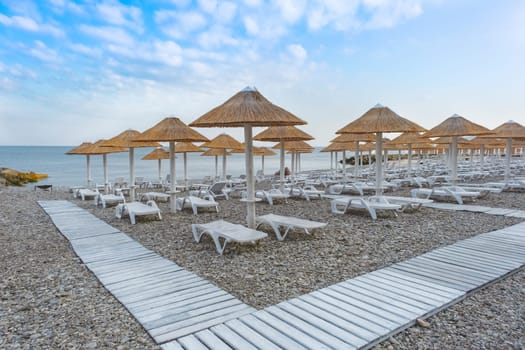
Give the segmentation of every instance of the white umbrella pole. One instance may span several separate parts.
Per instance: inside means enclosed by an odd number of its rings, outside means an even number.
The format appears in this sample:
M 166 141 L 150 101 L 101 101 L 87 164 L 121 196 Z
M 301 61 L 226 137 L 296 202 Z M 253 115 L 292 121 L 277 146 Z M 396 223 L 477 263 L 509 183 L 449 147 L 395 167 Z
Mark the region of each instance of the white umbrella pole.
M 382 162 L 381 158 L 382 152 L 382 132 L 377 132 L 376 135 L 376 195 L 379 196 L 382 194 Z
M 245 156 L 246 168 L 247 184 L 246 182 L 247 190 L 247 196 L 246 200 L 247 204 L 247 226 L 250 228 L 255 229 L 255 200 L 254 196 L 255 188 L 253 172 L 253 161 L 252 138 L 252 129 L 249 125 L 244 127 L 245 145 Z M 281 169 L 281 176 L 283 172 Z
M 294 182 L 296 167 L 296 159 L 295 155 L 296 155 L 295 151 L 292 151 L 291 154 L 291 175 L 292 183 Z
M 408 167 L 407 165 L 408 171 L 408 177 L 410 180 L 411 176 L 411 169 L 412 151 L 412 145 L 410 144 L 408 144 Z
M 172 213 L 176 213 L 176 202 L 175 187 L 176 183 L 175 176 L 176 167 L 175 156 L 175 142 L 170 140 L 169 144 L 170 166 L 170 180 L 171 178 L 170 185 L 170 212 Z
M 330 154 L 330 170 L 333 170 L 333 151 L 331 151 Z
M 280 147 L 280 190 L 283 191 L 284 191 L 284 173 L 285 155 L 285 151 L 284 140 L 281 140 Z
M 184 165 L 184 184 L 187 189 L 188 186 L 188 181 L 187 164 L 187 152 L 185 152 L 183 153 Z
M 130 200 L 131 202 L 135 201 L 135 184 L 134 163 L 134 148 L 130 146 L 129 151 L 129 159 L 130 179 Z
M 400 170 L 401 166 L 401 150 L 398 150 L 398 167 Z
M 480 167 L 481 171 L 483 171 L 484 161 L 484 155 L 485 151 L 484 149 L 484 145 L 481 145 L 480 148 Z
M 222 171 L 222 179 L 225 180 L 226 180 L 226 149 L 224 149 L 223 152 L 224 152 L 223 154 Z
M 342 153 L 342 168 L 343 176 L 346 176 L 346 150 L 343 150 Z
M 90 155 L 86 155 L 86 159 L 87 177 L 87 185 L 88 189 L 90 187 L 91 179 L 90 161 Z
M 298 163 L 297 170 L 299 172 L 301 172 L 301 153 L 298 153 L 297 156 L 297 165 Z
M 356 144 L 355 159 L 354 163 L 355 169 L 354 168 L 355 175 L 356 180 L 358 178 L 358 174 L 360 165 L 360 156 L 359 147 L 359 143 L 357 140 Z
M 512 152 L 512 139 L 508 138 L 506 142 L 506 147 L 505 156 L 506 154 L 505 161 L 505 174 L 504 178 L 506 183 L 509 182 L 510 178 L 510 167 Z
M 457 179 L 457 154 L 458 156 L 457 147 L 457 136 L 452 136 L 452 142 L 450 152 L 450 162 L 452 170 L 451 174 L 452 180 L 453 185 L 456 185 Z
M 162 185 L 162 179 L 161 164 L 161 159 L 158 159 L 158 173 L 159 181 Z
M 105 194 L 108 194 L 109 190 L 108 172 L 107 169 L 107 154 L 103 154 L 103 162 L 104 180 L 104 190 Z
M 262 171 L 263 176 L 264 174 L 264 157 L 266 156 L 262 155 L 261 161 Z
M 218 176 L 218 155 L 215 155 L 215 174 L 214 181 L 213 180 L 214 184 Z
M 337 174 L 338 166 L 338 153 L 339 152 L 335 151 L 335 171 Z

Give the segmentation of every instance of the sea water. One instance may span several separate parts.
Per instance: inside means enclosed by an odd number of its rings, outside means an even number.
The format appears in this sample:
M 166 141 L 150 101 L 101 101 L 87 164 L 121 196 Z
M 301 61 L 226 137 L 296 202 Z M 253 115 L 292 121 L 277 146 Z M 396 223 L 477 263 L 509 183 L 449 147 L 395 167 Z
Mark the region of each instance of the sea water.
M 86 155 L 65 155 L 75 146 L 0 146 L 0 168 L 4 167 L 26 172 L 45 173 L 50 177 L 39 182 L 39 184 L 52 184 L 58 186 L 65 186 L 86 185 Z M 188 178 L 194 181 L 202 180 L 206 176 L 215 176 L 215 157 L 202 156 L 198 153 L 187 153 Z M 153 150 L 153 148 L 135 148 L 135 176 L 141 176 L 149 180 L 158 179 L 158 160 L 141 160 L 142 157 Z M 107 154 L 108 181 L 113 182 L 116 177 L 129 178 L 129 152 Z M 330 168 L 330 153 L 320 152 L 321 148 L 316 148 L 313 153 L 301 154 L 301 170 L 305 171 Z M 245 161 L 244 154 L 234 154 L 227 157 L 226 173 L 235 177 L 245 173 Z M 91 178 L 94 184 L 104 184 L 102 155 L 90 155 Z M 279 170 L 279 151 L 275 150 L 277 155 L 264 158 L 264 174 L 272 174 Z M 178 153 L 176 161 L 176 179 L 180 181 L 184 178 L 184 169 L 183 154 Z M 169 160 L 162 160 L 161 165 L 163 179 L 169 172 Z M 262 168 L 261 156 L 254 156 L 254 173 Z M 291 154 L 285 154 L 285 165 L 291 169 Z M 222 156 L 218 158 L 218 173 L 222 176 Z

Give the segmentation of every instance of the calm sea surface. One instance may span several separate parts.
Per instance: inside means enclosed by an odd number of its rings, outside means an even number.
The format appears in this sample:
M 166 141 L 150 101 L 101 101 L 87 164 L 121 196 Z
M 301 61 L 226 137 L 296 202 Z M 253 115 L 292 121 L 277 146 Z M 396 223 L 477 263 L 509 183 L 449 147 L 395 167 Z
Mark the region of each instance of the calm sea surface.
M 37 173 L 47 173 L 50 177 L 38 183 L 66 186 L 81 185 L 86 183 L 86 155 L 66 155 L 64 154 L 74 146 L 0 146 L 0 167 L 12 168 L 21 171 L 33 171 Z M 215 174 L 215 157 L 204 157 L 197 153 L 188 153 L 188 177 L 195 180 L 199 180 L 206 176 Z M 152 150 L 152 148 L 136 148 L 135 153 L 135 175 L 144 177 L 151 180 L 158 178 L 158 162 L 140 159 Z M 128 152 L 108 154 L 108 175 L 111 183 L 118 176 L 129 177 L 129 159 Z M 301 154 L 301 170 L 307 170 L 326 169 L 330 168 L 330 153 L 319 153 L 320 148 L 316 148 L 313 154 Z M 245 173 L 244 154 L 234 154 L 227 158 L 227 174 L 237 176 Z M 91 156 L 91 176 L 94 183 L 103 184 L 103 172 L 102 155 Z M 265 158 L 265 174 L 272 174 L 279 169 L 279 159 L 278 155 Z M 176 166 L 177 180 L 183 179 L 184 175 L 183 154 L 177 154 Z M 163 178 L 169 171 L 169 160 L 162 160 L 162 172 Z M 254 161 L 255 171 L 262 168 L 260 156 L 255 156 Z M 291 156 L 286 154 L 286 166 L 291 167 Z M 222 174 L 222 157 L 219 157 L 219 175 Z

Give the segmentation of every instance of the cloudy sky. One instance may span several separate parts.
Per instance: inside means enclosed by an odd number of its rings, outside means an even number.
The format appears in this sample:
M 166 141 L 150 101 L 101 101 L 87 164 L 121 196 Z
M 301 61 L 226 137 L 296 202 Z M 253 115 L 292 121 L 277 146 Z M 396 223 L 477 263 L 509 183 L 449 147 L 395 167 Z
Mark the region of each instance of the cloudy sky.
M 484 1 L 468 0 L 255 0 L 230 1 L 208 0 L 95 1 L 67 0 L 0 0 L 0 145 L 72 145 L 113 136 L 128 128 L 143 131 L 167 116 L 178 116 L 187 124 L 245 87 L 254 86 L 271 101 L 309 122 L 302 129 L 316 137 L 312 145 L 326 145 L 337 130 L 361 115 L 377 103 L 387 105 L 399 114 L 429 128 L 455 113 L 491 128 L 511 119 L 525 125 L 525 0 Z M 198 129 L 208 137 L 226 131 L 242 140 L 240 129 Z

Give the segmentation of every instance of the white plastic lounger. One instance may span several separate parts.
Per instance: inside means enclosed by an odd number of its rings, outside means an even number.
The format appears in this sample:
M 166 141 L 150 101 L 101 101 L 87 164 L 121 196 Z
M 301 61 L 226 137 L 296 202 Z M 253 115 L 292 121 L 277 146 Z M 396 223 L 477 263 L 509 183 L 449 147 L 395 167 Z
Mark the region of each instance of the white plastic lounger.
M 125 203 L 125 198 L 123 194 L 119 192 L 119 195 L 111 194 L 101 194 L 99 193 L 95 198 L 95 205 L 98 206 L 98 204 L 102 204 L 103 208 L 105 208 L 110 204 L 114 204 Z
M 416 210 L 420 209 L 423 204 L 433 203 L 433 200 L 429 199 L 420 198 L 414 197 L 390 196 L 374 196 L 369 198 L 369 200 L 381 201 L 385 201 L 386 203 L 395 204 L 401 205 L 401 211 L 410 210 Z
M 273 205 L 273 201 L 276 200 L 284 200 L 286 203 L 287 197 L 288 199 L 290 195 L 282 193 L 279 189 L 272 189 L 268 191 L 256 191 L 255 196 L 257 198 L 265 200 L 271 205 Z
M 437 199 L 439 198 L 444 199 L 449 198 L 455 200 L 459 205 L 463 204 L 464 199 L 467 198 L 471 200 L 480 197 L 482 193 L 475 191 L 467 191 L 461 187 L 453 186 L 448 187 L 437 187 L 430 189 L 415 189 L 411 190 L 412 197 L 422 197 L 426 199 L 433 198 Z
M 326 191 L 318 190 L 312 185 L 306 185 L 303 187 L 297 187 L 285 188 L 285 194 L 288 194 L 289 196 L 298 197 L 302 197 L 308 201 L 312 199 L 317 199 L 315 198 L 321 199 L 325 192 Z
M 267 233 L 257 230 L 251 229 L 239 224 L 234 224 L 223 220 L 219 220 L 203 224 L 192 224 L 192 231 L 196 242 L 199 242 L 204 234 L 208 234 L 212 239 L 215 245 L 217 251 L 221 256 L 228 242 L 245 243 L 254 243 L 259 240 L 267 237 Z
M 397 216 L 396 212 L 401 210 L 401 205 L 395 204 L 385 203 L 384 201 L 380 201 L 376 199 L 368 200 L 362 197 L 350 196 L 346 196 L 344 197 L 336 198 L 331 201 L 331 207 L 332 213 L 337 214 L 344 214 L 349 209 L 366 209 L 374 221 L 377 219 L 377 210 L 385 210 L 394 211 L 395 216 Z M 341 210 L 340 207 L 344 207 Z
M 183 198 L 177 198 L 176 203 L 176 209 L 181 211 L 185 208 L 192 208 L 194 215 L 198 215 L 198 208 L 214 208 L 217 213 L 219 212 L 218 203 L 214 199 L 210 198 L 209 199 L 192 196 L 188 196 Z
M 157 215 L 160 220 L 162 219 L 161 213 L 155 202 L 150 200 L 145 204 L 138 202 L 133 202 L 121 204 L 117 205 L 115 215 L 119 219 L 126 215 L 129 215 L 131 224 L 136 224 L 136 216 L 153 215 Z
M 157 201 L 161 199 L 166 202 L 169 200 L 170 196 L 170 195 L 166 193 L 156 192 L 145 192 L 147 193 L 142 193 L 140 198 L 144 201 L 152 200 L 156 200 Z
M 99 192 L 98 191 L 94 191 L 90 189 L 83 188 L 78 190 L 77 191 L 74 196 L 76 198 L 80 196 L 82 200 L 85 200 L 91 198 L 96 198 L 99 194 Z
M 304 230 L 306 234 L 310 234 L 309 230 L 320 228 L 326 226 L 326 223 L 319 222 L 302 219 L 297 218 L 288 216 L 283 216 L 272 214 L 267 214 L 256 218 L 257 228 L 261 225 L 265 224 L 270 225 L 273 229 L 275 233 L 278 240 L 281 241 L 285 239 L 290 230 L 295 229 L 299 229 Z M 284 228 L 284 232 L 283 234 L 280 227 Z

